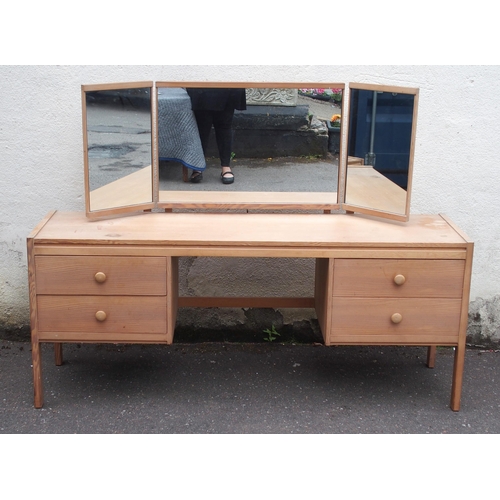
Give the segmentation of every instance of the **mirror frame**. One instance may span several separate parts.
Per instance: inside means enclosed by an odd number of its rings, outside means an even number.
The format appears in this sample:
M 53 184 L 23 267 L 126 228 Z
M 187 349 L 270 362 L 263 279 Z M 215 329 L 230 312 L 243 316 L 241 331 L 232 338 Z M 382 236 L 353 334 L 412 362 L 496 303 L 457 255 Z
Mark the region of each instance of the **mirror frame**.
M 403 212 L 399 213 L 381 210 L 369 205 L 369 204 L 362 206 L 351 204 L 346 201 L 347 197 L 347 183 L 349 172 L 349 133 L 350 127 L 347 128 L 345 135 L 346 136 L 345 155 L 343 169 L 345 176 L 343 180 L 343 192 L 341 204 L 343 210 L 349 213 L 359 213 L 381 217 L 393 220 L 405 222 L 409 220 L 414 157 L 417 122 L 419 89 L 413 88 L 394 86 L 365 84 L 357 83 L 349 83 L 348 97 L 349 101 L 348 105 L 349 125 L 351 121 L 351 108 L 352 90 L 363 90 L 404 94 L 410 95 L 414 96 L 411 134 L 409 155 L 408 176 L 405 207 Z
M 244 210 L 279 210 L 320 211 L 329 212 L 340 209 L 338 187 L 336 192 L 265 192 L 254 191 L 250 192 L 240 191 L 181 191 L 167 190 L 169 200 L 162 201 L 162 193 L 159 193 L 158 207 L 168 210 L 179 209 Z M 306 82 L 209 82 L 165 81 L 156 83 L 157 88 L 180 88 L 278 88 L 289 89 L 312 88 L 341 88 L 343 95 L 341 107 L 341 115 L 344 116 L 345 110 L 345 96 L 346 84 L 337 82 Z M 340 186 L 340 173 L 343 160 L 342 136 L 343 131 L 341 126 L 340 135 L 340 147 L 337 178 L 337 186 Z
M 93 219 L 112 215 L 116 215 L 153 210 L 156 206 L 157 199 L 154 195 L 158 192 L 155 188 L 155 179 L 156 149 L 154 146 L 154 139 L 156 135 L 155 126 L 156 122 L 155 113 L 155 90 L 154 82 L 150 81 L 143 82 L 134 82 L 81 85 L 82 107 L 83 152 L 84 157 L 85 209 L 87 218 Z M 149 88 L 151 100 L 151 201 L 143 202 L 137 204 L 131 205 L 116 206 L 97 210 L 92 210 L 90 196 L 90 183 L 89 152 L 87 118 L 86 96 L 88 92 L 108 91 L 114 90 L 137 89 L 140 88 Z
M 343 83 L 332 82 L 210 82 L 166 81 L 154 82 L 148 81 L 85 85 L 82 85 L 82 116 L 84 144 L 85 200 L 87 218 L 91 219 L 156 210 L 169 212 L 175 209 L 214 210 L 247 210 L 280 211 L 287 210 L 303 212 L 312 211 L 327 213 L 342 210 L 348 213 L 360 213 L 400 221 L 407 221 L 409 217 L 417 118 L 419 89 L 406 87 L 352 83 L 347 86 Z M 207 191 L 165 191 L 169 199 L 160 200 L 159 181 L 158 110 L 158 89 L 164 87 L 186 88 L 190 87 L 275 88 L 341 88 L 343 92 L 341 110 L 340 144 L 337 192 L 323 193 L 323 199 L 317 200 L 321 193 L 309 192 L 281 192 Z M 86 109 L 86 93 L 91 91 L 142 88 L 150 88 L 151 96 L 151 105 L 152 193 L 151 202 L 99 210 L 91 210 L 90 204 L 88 148 Z M 408 175 L 407 196 L 404 213 L 387 212 L 368 206 L 360 206 L 346 203 L 346 190 L 348 170 L 348 136 L 350 120 L 350 95 L 353 89 L 403 93 L 414 95 L 414 101 Z

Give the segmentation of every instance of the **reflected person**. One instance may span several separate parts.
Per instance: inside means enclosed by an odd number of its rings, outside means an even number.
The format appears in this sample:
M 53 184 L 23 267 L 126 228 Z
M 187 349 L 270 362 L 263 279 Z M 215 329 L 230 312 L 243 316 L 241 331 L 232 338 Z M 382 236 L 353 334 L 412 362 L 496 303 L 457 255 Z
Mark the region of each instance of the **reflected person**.
M 234 110 L 246 110 L 246 96 L 245 89 L 241 88 L 187 88 L 187 92 L 191 99 L 192 109 L 196 119 L 204 155 L 207 157 L 208 145 L 211 129 L 213 125 L 221 166 L 221 180 L 223 184 L 230 184 L 234 182 L 234 175 L 231 169 L 231 161 L 233 138 L 233 124 Z M 202 172 L 193 171 L 190 178 L 190 182 L 197 183 L 201 182 L 203 176 Z

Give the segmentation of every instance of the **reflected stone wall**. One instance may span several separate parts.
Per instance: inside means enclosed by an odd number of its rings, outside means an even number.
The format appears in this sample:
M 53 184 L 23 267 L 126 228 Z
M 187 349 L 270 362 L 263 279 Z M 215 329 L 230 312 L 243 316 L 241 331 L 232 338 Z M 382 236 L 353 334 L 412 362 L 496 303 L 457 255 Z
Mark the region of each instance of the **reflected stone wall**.
M 285 106 L 297 106 L 298 89 L 280 88 L 250 88 L 246 90 L 246 97 L 247 105 L 262 105 Z

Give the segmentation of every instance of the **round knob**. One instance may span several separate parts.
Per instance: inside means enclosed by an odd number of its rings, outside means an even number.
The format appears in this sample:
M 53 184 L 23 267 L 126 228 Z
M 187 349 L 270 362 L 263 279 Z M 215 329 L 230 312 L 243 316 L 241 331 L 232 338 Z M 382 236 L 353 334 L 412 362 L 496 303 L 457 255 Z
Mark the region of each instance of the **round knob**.
M 399 313 L 394 313 L 391 317 L 391 321 L 395 324 L 397 324 L 401 322 L 402 320 L 403 319 L 401 314 Z
M 98 283 L 102 283 L 106 281 L 107 277 L 105 273 L 101 272 L 97 272 L 95 275 L 95 279 Z
M 107 316 L 105 312 L 103 311 L 97 311 L 95 315 L 96 320 L 101 322 L 105 321 Z
M 404 275 L 400 274 L 399 274 L 394 277 L 394 283 L 399 286 L 403 285 L 405 283 L 406 279 Z

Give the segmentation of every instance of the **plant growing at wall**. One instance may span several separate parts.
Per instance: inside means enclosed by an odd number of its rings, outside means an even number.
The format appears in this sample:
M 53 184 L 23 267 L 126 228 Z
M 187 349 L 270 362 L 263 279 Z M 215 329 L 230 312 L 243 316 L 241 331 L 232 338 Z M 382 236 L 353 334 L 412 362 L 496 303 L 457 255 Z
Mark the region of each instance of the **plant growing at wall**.
M 331 100 L 338 104 L 340 104 L 342 100 L 342 89 L 331 89 L 332 94 L 331 95 Z
M 299 95 L 321 100 L 326 101 L 332 101 L 338 105 L 342 100 L 342 89 L 338 88 L 328 89 L 318 88 L 316 89 L 299 89 L 298 91 Z
M 267 337 L 264 337 L 264 340 L 270 342 L 274 341 L 280 334 L 276 331 L 275 326 L 273 323 L 271 329 L 268 329 L 262 331 L 267 334 Z
M 331 117 L 330 122 L 331 126 L 336 127 L 340 127 L 341 123 L 341 115 L 339 114 L 335 114 Z

